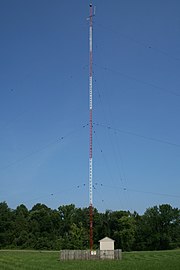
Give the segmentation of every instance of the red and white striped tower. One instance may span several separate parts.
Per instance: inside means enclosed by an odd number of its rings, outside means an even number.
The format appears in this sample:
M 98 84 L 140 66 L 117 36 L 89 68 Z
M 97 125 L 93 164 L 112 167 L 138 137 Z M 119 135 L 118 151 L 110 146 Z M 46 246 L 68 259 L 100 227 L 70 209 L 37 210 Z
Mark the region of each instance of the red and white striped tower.
M 90 218 L 90 249 L 92 252 L 93 246 L 93 191 L 92 174 L 93 170 L 92 161 L 92 130 L 93 126 L 92 121 L 92 80 L 92 60 L 93 56 L 92 49 L 92 39 L 93 23 L 92 19 L 93 15 L 93 8 L 91 3 L 90 6 L 90 15 L 89 20 L 90 24 L 89 31 L 89 113 L 90 111 L 89 119 L 89 128 L 90 126 L 89 133 L 90 133 L 89 136 L 89 200 L 90 206 L 89 204 Z

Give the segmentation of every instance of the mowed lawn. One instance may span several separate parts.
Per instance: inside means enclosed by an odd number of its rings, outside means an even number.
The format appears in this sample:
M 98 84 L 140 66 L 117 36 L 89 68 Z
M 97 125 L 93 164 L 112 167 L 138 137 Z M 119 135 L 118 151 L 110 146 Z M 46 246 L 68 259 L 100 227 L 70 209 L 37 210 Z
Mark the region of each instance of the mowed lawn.
M 74 270 L 118 270 L 116 269 L 125 270 L 161 270 L 180 270 L 180 250 L 170 251 L 144 252 L 137 252 L 123 253 L 123 259 L 120 261 L 59 261 L 59 252 L 51 252 L 29 251 L 4 251 L 0 250 L 0 270 L 43 270 L 47 269 Z

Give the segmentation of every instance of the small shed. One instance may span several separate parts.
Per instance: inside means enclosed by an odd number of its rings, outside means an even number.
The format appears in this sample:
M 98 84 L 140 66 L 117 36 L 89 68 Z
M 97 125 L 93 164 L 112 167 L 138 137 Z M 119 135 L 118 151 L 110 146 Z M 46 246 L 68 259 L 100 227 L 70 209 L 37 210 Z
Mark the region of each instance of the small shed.
M 114 259 L 114 242 L 116 242 L 112 239 L 108 237 L 106 237 L 104 238 L 100 240 L 99 239 L 100 245 L 100 258 L 103 259 Z
M 100 240 L 99 239 L 100 245 L 100 250 L 114 250 L 114 242 L 116 242 L 112 239 L 108 237 L 106 237 L 104 238 Z

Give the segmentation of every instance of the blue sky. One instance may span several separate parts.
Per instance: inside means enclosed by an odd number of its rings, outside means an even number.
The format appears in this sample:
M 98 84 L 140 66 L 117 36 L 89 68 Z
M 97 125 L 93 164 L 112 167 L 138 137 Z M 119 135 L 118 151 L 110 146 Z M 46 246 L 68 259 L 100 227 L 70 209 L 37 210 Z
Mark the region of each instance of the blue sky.
M 89 98 L 88 94 L 89 58 L 89 28 L 87 18 L 89 14 L 89 1 L 83 0 L 24 1 L 0 0 L 0 7 L 0 130 L 0 201 L 6 201 L 12 209 L 23 202 L 29 209 L 38 202 L 47 204 L 50 208 L 57 208 L 59 205 L 73 203 L 78 207 L 85 207 L 89 205 L 88 186 L 89 146 Z M 93 185 L 93 196 L 94 206 L 100 211 L 122 209 L 142 213 L 149 207 L 165 203 L 170 204 L 174 207 L 179 207 L 180 191 L 180 131 L 179 126 L 180 104 L 180 82 L 179 78 L 180 62 L 180 2 L 175 0 L 157 1 L 94 0 L 92 4 L 96 6 L 96 15 L 93 20 Z

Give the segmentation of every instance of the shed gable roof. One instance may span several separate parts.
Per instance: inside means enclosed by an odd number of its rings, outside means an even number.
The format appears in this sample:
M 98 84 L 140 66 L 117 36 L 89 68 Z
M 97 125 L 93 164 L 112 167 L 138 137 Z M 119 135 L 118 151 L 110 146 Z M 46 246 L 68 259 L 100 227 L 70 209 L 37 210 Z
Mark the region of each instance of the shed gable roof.
M 98 241 L 101 242 L 112 242 L 116 241 L 108 237 L 106 237 Z

